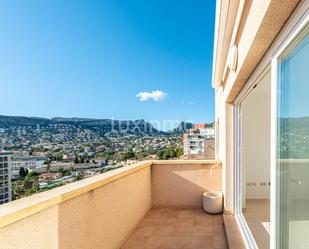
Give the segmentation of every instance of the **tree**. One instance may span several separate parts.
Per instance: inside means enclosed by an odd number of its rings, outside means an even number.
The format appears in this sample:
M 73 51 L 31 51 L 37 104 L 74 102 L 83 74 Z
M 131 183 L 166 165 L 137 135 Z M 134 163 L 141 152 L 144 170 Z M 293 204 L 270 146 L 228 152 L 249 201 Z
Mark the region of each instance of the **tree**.
M 14 181 L 12 185 L 13 198 L 16 199 L 18 199 L 22 197 L 25 191 L 24 190 L 23 184 L 22 180 L 16 180 L 18 181 Z
M 63 176 L 65 172 L 65 169 L 62 167 L 61 166 L 58 170 L 58 172 L 62 174 Z
M 104 151 L 106 152 L 101 152 L 97 154 L 97 157 L 108 160 L 114 159 L 114 153 L 112 152 L 108 152 Z
M 177 158 L 181 158 L 179 157 L 183 156 L 183 149 L 181 148 L 177 148 L 176 150 L 176 154 Z
M 179 158 L 183 153 L 183 149 L 181 148 L 175 148 L 170 147 L 163 149 L 157 152 L 156 154 L 159 160 L 167 160 L 175 158 Z
M 135 158 L 136 156 L 132 148 L 130 149 L 126 152 L 121 154 L 120 156 L 120 160 L 126 160 Z
M 23 178 L 25 178 L 27 176 L 28 172 L 28 170 L 23 167 L 21 167 L 19 171 L 19 176 Z
M 27 176 L 27 177 L 32 178 L 34 178 L 38 176 L 40 174 L 34 171 L 32 171 L 28 173 Z
M 159 150 L 156 154 L 158 158 L 158 159 L 163 160 L 163 156 L 164 152 L 163 150 Z
M 75 181 L 78 181 L 83 179 L 85 177 L 79 172 L 75 177 Z
M 61 176 L 66 176 L 71 175 L 71 170 L 69 169 L 65 169 L 62 167 L 58 169 L 58 173 L 61 173 L 63 175 Z
M 78 164 L 79 162 L 79 160 L 77 156 L 75 156 L 74 160 L 74 164 Z
M 32 171 L 33 172 L 29 172 L 24 179 L 14 181 L 12 184 L 12 189 L 13 199 L 17 199 L 21 198 L 25 196 L 28 196 L 39 191 L 39 187 L 37 173 Z M 24 169 L 20 171 L 28 172 Z

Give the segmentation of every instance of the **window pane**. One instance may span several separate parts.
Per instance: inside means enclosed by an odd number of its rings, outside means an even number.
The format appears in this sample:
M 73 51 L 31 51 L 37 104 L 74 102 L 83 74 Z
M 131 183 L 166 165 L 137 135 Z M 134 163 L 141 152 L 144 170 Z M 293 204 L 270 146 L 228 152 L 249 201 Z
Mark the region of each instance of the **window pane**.
M 278 208 L 277 212 L 279 221 L 277 225 L 278 235 L 278 248 L 282 249 L 289 248 L 289 249 L 296 248 L 300 249 L 309 248 L 309 79 L 308 75 L 309 71 L 309 44 L 308 29 L 306 29 L 287 50 L 286 55 L 282 58 L 279 69 L 278 100 L 278 139 L 277 143 L 278 147 L 277 151 L 278 161 L 277 167 L 278 171 Z

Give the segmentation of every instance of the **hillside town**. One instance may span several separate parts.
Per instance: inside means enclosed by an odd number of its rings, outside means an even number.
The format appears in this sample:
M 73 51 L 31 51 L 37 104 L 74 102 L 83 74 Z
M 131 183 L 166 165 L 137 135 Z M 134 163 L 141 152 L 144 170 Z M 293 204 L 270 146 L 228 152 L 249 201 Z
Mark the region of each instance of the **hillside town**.
M 156 132 L 152 133 L 132 132 L 118 130 L 104 131 L 92 127 L 88 127 L 72 124 L 50 124 L 46 126 L 39 125 L 31 126 L 14 126 L 4 127 L 0 129 L 0 148 L 2 154 L 0 166 L 1 184 L 3 184 L 3 197 L 0 204 L 4 203 L 12 199 L 16 199 L 82 179 L 135 163 L 140 160 L 155 159 L 177 157 L 182 156 L 182 142 L 180 134 L 172 134 Z
M 2 126 L 0 130 L 0 174 L 1 192 L 0 204 L 23 197 L 96 175 L 144 160 L 167 160 L 179 158 L 190 159 L 202 159 L 207 157 L 211 160 L 214 156 L 214 129 L 212 125 L 202 124 L 181 123 L 178 127 L 169 132 L 158 131 L 145 121 L 136 129 L 136 124 L 126 126 L 122 125 L 122 129 L 109 126 L 109 120 L 100 120 L 99 126 L 97 120 L 90 120 L 91 124 L 85 125 L 85 119 L 66 119 L 65 121 L 57 119 L 57 123 L 46 123 L 38 118 L 26 120 L 20 117 L 8 117 L 2 116 L 0 122 Z M 25 122 L 29 125 L 21 125 Z M 143 130 L 143 126 L 148 128 Z M 14 121 L 12 126 L 12 118 Z

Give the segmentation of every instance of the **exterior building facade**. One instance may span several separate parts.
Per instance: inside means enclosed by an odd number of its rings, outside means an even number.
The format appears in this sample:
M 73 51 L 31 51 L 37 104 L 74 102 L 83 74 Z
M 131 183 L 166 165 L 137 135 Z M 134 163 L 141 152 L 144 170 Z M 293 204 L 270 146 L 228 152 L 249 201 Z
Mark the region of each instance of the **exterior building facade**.
M 213 77 L 212 83 L 215 90 L 216 100 L 216 158 L 222 161 L 222 188 L 225 196 L 224 203 L 225 213 L 230 214 L 235 221 L 246 248 L 297 249 L 309 248 L 309 176 L 308 109 L 309 101 L 308 97 L 309 87 L 307 74 L 309 62 L 309 1 L 290 0 L 286 1 L 270 0 L 248 1 L 243 0 L 227 1 L 217 1 L 215 44 L 214 48 Z
M 189 129 L 183 136 L 184 156 L 189 159 L 214 159 L 215 157 L 215 142 L 214 144 L 215 137 L 215 129 L 211 127 L 209 127 L 205 124 L 195 124 L 193 129 Z
M 11 178 L 14 179 L 18 179 L 19 177 L 19 172 L 22 167 L 25 169 L 32 170 L 34 169 L 43 167 L 46 157 L 38 156 L 18 155 L 12 155 L 11 160 Z
M 10 169 L 11 153 L 2 151 L 2 153 L 0 150 L 0 205 L 8 202 L 11 201 L 11 182 Z

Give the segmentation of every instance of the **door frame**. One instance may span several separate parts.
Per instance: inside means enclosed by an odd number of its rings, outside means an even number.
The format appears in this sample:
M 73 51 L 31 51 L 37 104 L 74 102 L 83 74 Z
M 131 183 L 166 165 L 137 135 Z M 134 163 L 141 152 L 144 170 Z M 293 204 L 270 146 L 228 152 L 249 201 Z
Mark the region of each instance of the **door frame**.
M 278 170 L 277 159 L 277 112 L 278 108 L 277 103 L 278 100 L 277 95 L 278 84 L 279 74 L 278 76 L 280 61 L 282 57 L 286 51 L 293 43 L 306 27 L 309 23 L 309 13 L 304 18 L 291 33 L 287 39 L 281 45 L 274 55 L 271 61 L 271 165 L 271 206 L 270 241 L 271 242 L 270 247 L 271 249 L 275 249 L 279 246 L 278 243 L 278 233 L 277 228 L 278 216 L 277 209 L 278 201 L 277 197 L 278 189 L 278 183 L 277 174 Z
M 233 119 L 234 125 L 234 132 L 235 136 L 234 143 L 234 187 L 234 194 L 233 198 L 234 208 L 235 217 L 247 247 L 247 248 L 258 249 L 258 247 L 249 227 L 244 217 L 242 212 L 243 206 L 242 202 L 243 186 L 242 153 L 242 103 L 248 96 L 259 82 L 267 75 L 265 74 L 271 73 L 271 66 L 269 63 L 255 79 L 249 79 L 246 83 L 244 88 L 240 92 L 235 100 L 233 104 L 234 108 L 234 115 Z

